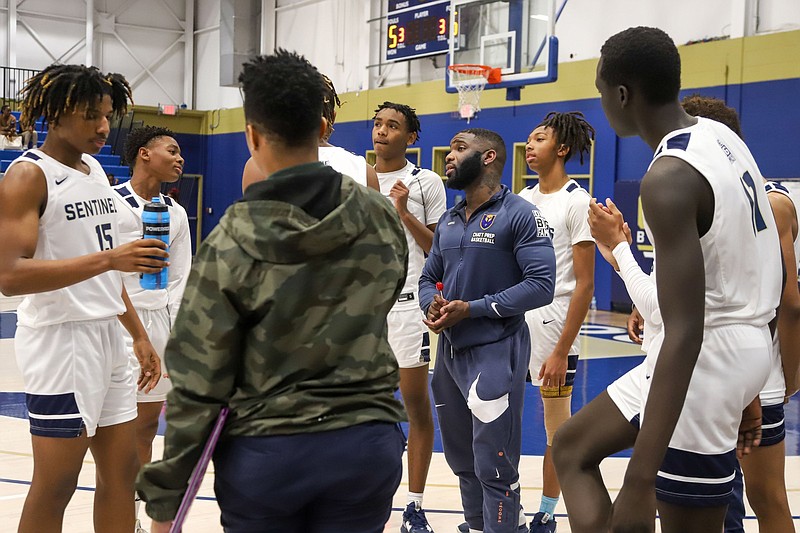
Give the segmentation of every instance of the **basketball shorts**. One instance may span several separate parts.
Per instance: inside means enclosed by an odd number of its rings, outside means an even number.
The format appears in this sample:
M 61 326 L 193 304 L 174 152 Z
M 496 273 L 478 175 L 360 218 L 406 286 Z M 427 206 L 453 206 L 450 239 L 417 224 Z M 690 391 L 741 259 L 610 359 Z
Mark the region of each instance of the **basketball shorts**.
M 718 506 L 727 504 L 733 488 L 734 473 L 737 467 L 736 446 L 742 411 L 766 384 L 772 362 L 771 340 L 768 329 L 745 325 L 731 325 L 706 329 L 700 353 L 689 386 L 682 410 L 656 481 L 656 494 L 658 499 L 684 506 Z M 663 340 L 663 332 L 653 338 L 646 360 L 609 386 L 608 394 L 626 418 L 638 428 L 646 415 L 645 409 L 652 375 Z
M 392 309 L 387 316 L 388 334 L 388 341 L 395 355 L 400 368 L 416 368 L 430 364 L 430 341 L 429 332 L 423 321 L 424 316 L 417 306 L 413 305 L 405 309 Z
M 525 319 L 530 331 L 531 343 L 531 355 L 529 369 L 533 385 L 538 386 L 543 385 L 538 377 L 542 365 L 551 354 L 557 344 L 565 325 L 565 321 L 570 302 L 572 296 L 560 296 L 555 298 L 551 304 L 525 312 Z M 571 388 L 575 379 L 580 343 L 577 335 L 569 350 L 568 367 L 566 378 L 566 386 Z
M 161 309 L 151 310 L 135 308 L 137 313 L 149 336 L 151 343 L 161 360 L 162 375 L 156 387 L 147 393 L 137 388 L 136 397 L 138 403 L 161 402 L 165 400 L 168 392 L 172 388 L 164 360 L 164 353 L 170 335 L 171 325 L 169 309 L 165 307 Z M 140 366 L 138 360 L 133 352 L 133 341 L 126 329 L 122 327 L 126 350 L 129 355 L 133 373 L 137 380 L 140 373 Z
M 25 384 L 26 400 L 32 435 L 48 437 L 71 438 L 80 436 L 84 428 L 89 437 L 95 436 L 96 428 L 120 424 L 135 419 L 137 415 L 135 396 L 136 381 L 125 349 L 120 325 L 117 317 L 97 320 L 70 322 L 40 327 L 18 326 L 15 338 L 16 359 Z

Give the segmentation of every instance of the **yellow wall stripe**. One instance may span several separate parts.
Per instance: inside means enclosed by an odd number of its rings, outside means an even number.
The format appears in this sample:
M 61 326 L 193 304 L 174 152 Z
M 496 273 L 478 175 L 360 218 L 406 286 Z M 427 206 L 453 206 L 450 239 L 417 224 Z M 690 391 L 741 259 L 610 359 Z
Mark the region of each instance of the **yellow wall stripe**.
M 682 86 L 686 89 L 800 78 L 800 30 L 679 46 L 682 60 Z M 376 107 L 385 101 L 403 102 L 415 107 L 419 116 L 456 111 L 458 95 L 445 93 L 444 79 L 413 84 L 340 94 L 344 105 L 337 113 L 337 123 L 371 120 Z M 521 92 L 521 101 L 511 102 L 505 100 L 505 90 L 485 90 L 481 98 L 481 108 L 494 108 L 598 98 L 594 84 L 597 59 L 559 64 L 559 79 L 553 83 L 527 86 Z M 137 106 L 137 120 L 141 109 L 147 116 L 146 123 L 168 127 L 179 133 L 218 134 L 244 131 L 244 117 L 242 108 L 207 111 L 182 111 L 178 117 L 167 117 Z

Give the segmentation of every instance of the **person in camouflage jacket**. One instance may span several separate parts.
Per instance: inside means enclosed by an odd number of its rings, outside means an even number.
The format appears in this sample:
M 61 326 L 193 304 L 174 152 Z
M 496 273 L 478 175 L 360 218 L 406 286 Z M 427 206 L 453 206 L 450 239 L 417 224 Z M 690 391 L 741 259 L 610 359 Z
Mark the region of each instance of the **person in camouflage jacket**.
M 144 467 L 136 484 L 156 532 L 169 530 L 192 470 L 222 406 L 232 409 L 215 454 L 215 485 L 225 531 L 301 532 L 328 531 L 366 532 L 383 531 L 400 478 L 404 440 L 397 423 L 406 417 L 395 395 L 399 380 L 398 367 L 387 340 L 386 318 L 405 281 L 408 250 L 402 226 L 391 204 L 380 195 L 317 161 L 317 140 L 321 125 L 322 77 L 303 57 L 280 50 L 276 55 L 257 58 L 245 65 L 240 80 L 244 88 L 248 147 L 266 179 L 247 188 L 243 200 L 231 206 L 199 249 L 165 356 L 174 386 L 167 399 L 167 427 L 163 459 Z

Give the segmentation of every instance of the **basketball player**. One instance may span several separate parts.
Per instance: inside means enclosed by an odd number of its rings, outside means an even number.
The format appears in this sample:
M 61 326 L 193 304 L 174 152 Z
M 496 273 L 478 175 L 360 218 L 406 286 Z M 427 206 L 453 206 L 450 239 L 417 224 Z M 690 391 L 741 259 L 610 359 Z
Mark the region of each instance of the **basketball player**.
M 93 524 L 96 531 L 130 533 L 134 528 L 133 483 L 138 467 L 135 442 L 135 376 L 125 349 L 119 322 L 129 331 L 140 367 L 138 386 L 146 392 L 156 387 L 160 374 L 160 361 L 126 293 L 119 272 L 158 272 L 168 254 L 160 241 L 148 239 L 120 245 L 117 212 L 113 192 L 99 163 L 89 155 L 99 152 L 107 138 L 111 117 L 125 114 L 131 88 L 120 74 L 104 74 L 93 67 L 55 64 L 32 77 L 23 90 L 22 117 L 29 124 L 43 116 L 51 126 L 42 148 L 29 150 L 13 162 L 0 184 L 0 230 L 4 239 L 0 251 L 0 291 L 8 295 L 27 295 L 19 308 L 14 350 L 24 381 L 31 428 L 34 469 L 31 486 L 23 508 L 19 532 L 60 532 L 65 509 L 75 489 L 86 450 L 90 448 L 96 464 L 97 478 Z
M 768 382 L 759 394 L 763 421 L 760 445 L 752 449 L 751 453 L 741 458 L 740 463 L 747 477 L 747 492 L 762 531 L 794 531 L 785 485 L 785 431 L 783 401 L 789 379 L 785 380 L 782 368 L 794 368 L 791 356 L 797 351 L 790 348 L 799 344 L 793 335 L 797 335 L 797 314 L 800 307 L 800 293 L 797 286 L 797 253 L 800 243 L 797 238 L 798 216 L 789 192 L 780 184 L 766 181 L 765 187 L 781 240 L 783 257 L 787 276 L 781 299 L 778 329 L 774 344 L 774 359 Z M 619 230 L 621 215 L 610 200 L 607 211 L 610 216 L 605 216 L 593 206 L 592 229 L 603 233 L 609 246 L 600 245 L 604 255 L 611 253 L 610 263 L 620 272 L 626 272 L 623 278 L 627 285 L 633 285 L 630 293 L 638 296 L 637 309 L 645 309 L 649 320 L 655 320 L 655 327 L 660 328 L 660 314 L 653 318 L 655 298 L 641 293 L 645 289 L 655 294 L 655 286 L 642 280 L 639 284 L 631 278 L 641 279 L 642 274 L 631 254 L 626 252 L 623 245 L 616 251 L 616 245 L 625 241 Z M 720 99 L 694 95 L 682 99 L 682 106 L 690 115 L 706 117 L 724 124 L 741 137 L 740 123 L 737 113 Z M 744 504 L 741 472 L 737 469 L 733 498 L 726 514 L 725 529 L 726 533 L 743 533 Z M 780 350 L 778 341 L 781 336 L 789 341 Z M 653 335 L 652 326 L 648 323 L 648 337 Z M 787 322 L 794 316 L 794 322 Z
M 314 67 L 295 53 L 278 50 L 274 56 L 260 56 L 244 64 L 241 76 L 248 147 L 260 173 L 269 177 L 248 187 L 243 201 L 233 204 L 200 247 L 166 354 L 173 385 L 168 402 L 164 459 L 144 466 L 137 485 L 153 519 L 153 533 L 167 532 L 214 420 L 224 404 L 232 409 L 214 456 L 216 494 L 227 533 L 374 533 L 384 529 L 401 476 L 404 439 L 397 423 L 405 417 L 401 403 L 393 397 L 398 385 L 397 364 L 387 340 L 386 317 L 404 285 L 407 255 L 401 222 L 385 198 L 318 161 L 318 141 L 327 123 L 322 114 L 324 81 Z
M 582 165 L 584 155 L 590 152 L 594 130 L 580 112 L 561 113 L 551 112 L 529 135 L 526 146 L 526 160 L 529 168 L 538 174 L 538 183 L 521 191 L 519 195 L 537 206 L 549 224 L 556 258 L 556 280 L 554 301 L 550 304 L 527 312 L 525 316 L 531 335 L 531 359 L 529 369 L 535 386 L 539 386 L 543 404 L 547 446 L 543 461 L 543 490 L 539 510 L 531 522 L 531 533 L 553 533 L 556 529 L 555 510 L 560 494 L 560 487 L 552 461 L 551 448 L 555 432 L 571 415 L 571 397 L 579 353 L 578 333 L 587 314 L 593 293 L 595 248 L 588 223 L 589 194 L 567 175 L 564 164 L 577 153 Z
M 342 105 L 332 81 L 326 76 L 322 74 L 325 84 L 325 88 L 323 100 L 323 116 L 328 121 L 326 130 L 319 142 L 319 160 L 325 164 L 332 167 L 342 173 L 349 176 L 361 185 L 369 187 L 375 190 L 380 190 L 375 169 L 368 164 L 365 158 L 339 147 L 330 144 L 329 140 L 334 130 L 333 125 L 336 119 L 336 109 Z M 243 193 L 249 185 L 260 180 L 264 177 L 257 169 L 251 157 L 246 163 L 243 173 L 242 182 Z
M 138 274 L 125 274 L 123 279 L 126 289 L 155 349 L 162 358 L 187 280 L 192 257 L 188 218 L 184 208 L 171 198 L 161 193 L 162 184 L 176 182 L 182 173 L 184 162 L 178 143 L 169 129 L 151 126 L 135 128 L 128 135 L 125 146 L 125 159 L 133 170 L 129 182 L 115 186 L 121 243 L 142 239 L 142 214 L 144 206 L 157 196 L 167 207 L 170 217 L 170 234 L 169 247 L 171 262 L 168 272 L 168 285 L 164 290 L 145 290 L 141 288 Z M 157 386 L 148 392 L 138 391 L 136 429 L 137 454 L 141 465 L 151 462 L 153 440 L 158 428 L 159 416 L 171 384 L 166 368 L 162 362 L 162 377 Z M 133 364 L 138 364 L 132 352 L 132 338 L 125 334 L 125 342 Z M 136 502 L 137 525 L 140 529 L 138 517 L 139 498 Z
M 390 344 L 400 366 L 400 389 L 409 419 L 408 452 L 409 492 L 400 530 L 403 533 L 421 533 L 432 532 L 422 507 L 424 489 L 433 449 L 434 427 L 428 389 L 428 372 L 430 360 L 430 347 L 429 334 L 420 311 L 418 294 L 419 278 L 425 259 L 430 250 L 436 223 L 446 210 L 446 199 L 442 178 L 434 172 L 417 167 L 406 159 L 406 148 L 419 140 L 420 123 L 414 109 L 406 105 L 384 101 L 376 110 L 373 120 L 372 140 L 376 156 L 376 169 L 382 193 L 391 199 L 403 224 L 409 249 L 408 272 L 404 288 L 387 319 Z
M 520 504 L 519 466 L 523 399 L 530 352 L 530 335 L 523 316 L 527 310 L 552 303 L 555 280 L 555 258 L 547 222 L 535 206 L 511 193 L 500 181 L 507 153 L 503 139 L 493 131 L 472 127 L 454 135 L 446 161 L 447 187 L 465 191 L 466 198 L 441 216 L 434 234 L 431 251 L 420 278 L 420 306 L 427 316 L 425 323 L 439 336 L 432 386 L 447 463 L 459 478 L 462 503 L 469 531 L 492 533 L 528 532 L 527 523 Z M 443 283 L 443 296 L 436 287 L 437 281 Z
M 641 193 L 644 215 L 655 251 L 655 278 L 663 331 L 652 340 L 645 362 L 614 383 L 561 427 L 554 443 L 554 457 L 573 531 L 655 531 L 656 499 L 664 533 L 721 531 L 736 468 L 737 431 L 745 409 L 751 406 L 769 376 L 772 361 L 769 325 L 780 297 L 781 272 L 778 236 L 757 166 L 741 138 L 720 123 L 687 115 L 677 99 L 680 87 L 680 56 L 671 38 L 659 29 L 637 27 L 612 36 L 602 47 L 596 82 L 604 112 L 619 136 L 639 135 L 656 153 L 642 182 Z M 613 508 L 599 472 L 600 460 L 632 445 L 634 449 L 622 486 Z M 758 412 L 745 428 L 743 447 L 749 447 L 760 423 Z

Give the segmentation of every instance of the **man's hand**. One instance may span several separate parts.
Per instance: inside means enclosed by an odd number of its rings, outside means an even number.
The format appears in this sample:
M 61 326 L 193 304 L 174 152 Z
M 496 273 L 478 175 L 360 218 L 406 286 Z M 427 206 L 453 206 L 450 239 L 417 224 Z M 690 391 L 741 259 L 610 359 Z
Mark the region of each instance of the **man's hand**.
M 625 222 L 621 213 L 611 199 L 606 199 L 606 207 L 598 203 L 595 199 L 591 199 L 589 206 L 589 223 L 592 235 L 595 239 L 598 245 L 603 245 L 612 250 L 621 242 L 629 242 L 630 231 L 626 234 L 623 225 Z
M 138 389 L 148 393 L 156 386 L 161 377 L 161 360 L 157 353 L 148 339 L 141 339 L 133 342 L 133 351 L 139 362 L 140 366 L 140 374 L 137 380 Z
M 538 377 L 542 382 L 542 386 L 555 388 L 565 385 L 567 369 L 568 369 L 568 354 L 561 354 L 554 351 L 541 366 Z
M 171 528 L 172 522 L 161 522 L 153 520 L 151 524 L 151 533 L 169 533 Z
M 402 214 L 408 211 L 407 205 L 409 196 L 409 190 L 405 184 L 401 180 L 397 180 L 389 192 L 389 197 L 393 199 L 395 207 L 399 214 Z
M 156 273 L 170 264 L 165 260 L 169 257 L 166 244 L 158 239 L 138 239 L 109 250 L 112 270 L 127 272 Z
M 609 533 L 653 533 L 655 529 L 656 506 L 655 489 L 654 483 L 643 485 L 636 483 L 635 487 L 625 482 L 612 506 Z
M 631 341 L 641 345 L 643 341 L 642 336 L 644 329 L 645 322 L 640 312 L 634 306 L 629 316 L 627 322 L 627 332 Z
M 742 419 L 740 423 L 739 432 L 737 443 L 737 457 L 740 459 L 751 452 L 752 448 L 760 445 L 762 429 L 762 412 L 760 398 L 757 396 L 745 409 L 742 414 Z
M 468 303 L 460 300 L 455 300 L 448 302 L 435 294 L 434 301 L 429 308 L 427 319 L 423 321 L 433 332 L 438 334 L 445 329 L 454 325 L 466 318 L 470 316 Z M 433 306 L 437 303 L 437 299 L 443 302 L 440 308 L 434 311 Z

